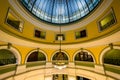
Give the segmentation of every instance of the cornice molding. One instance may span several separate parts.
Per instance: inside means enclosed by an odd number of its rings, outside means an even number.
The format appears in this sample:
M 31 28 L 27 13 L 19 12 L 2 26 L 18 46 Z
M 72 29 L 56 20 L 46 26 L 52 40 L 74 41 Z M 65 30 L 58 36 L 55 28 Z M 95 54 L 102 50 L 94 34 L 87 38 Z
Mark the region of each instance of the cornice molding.
M 59 43 L 58 45 L 52 44 L 39 43 L 32 41 L 20 38 L 10 35 L 5 32 L 4 33 L 1 29 L 0 32 L 0 34 L 3 34 L 1 35 L 0 36 L 0 41 L 7 42 L 7 43 L 10 42 L 10 43 L 19 45 L 31 47 L 36 48 L 40 47 L 45 48 L 55 49 L 59 49 Z M 69 47 L 69 49 L 74 47 L 75 48 L 86 48 L 96 46 L 103 45 L 107 45 L 111 43 L 118 42 L 120 41 L 119 38 L 120 40 L 120 34 L 119 36 L 120 32 L 120 31 L 119 31 L 115 32 L 115 33 L 110 35 L 103 38 L 98 39 L 91 41 L 81 43 L 73 44 L 66 44 L 65 46 L 65 44 L 60 47 L 63 49 L 68 49 Z

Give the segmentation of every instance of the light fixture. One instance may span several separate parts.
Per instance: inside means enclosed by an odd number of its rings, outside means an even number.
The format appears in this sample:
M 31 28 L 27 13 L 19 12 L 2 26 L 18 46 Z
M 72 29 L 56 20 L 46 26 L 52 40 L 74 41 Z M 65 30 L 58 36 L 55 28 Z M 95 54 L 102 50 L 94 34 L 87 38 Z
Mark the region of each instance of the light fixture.
M 61 47 L 62 43 L 61 43 L 63 39 L 63 37 L 61 31 L 61 24 L 59 27 L 59 32 L 60 30 L 58 38 L 59 44 L 59 52 L 57 52 L 57 54 L 55 55 L 57 55 L 55 60 L 53 61 L 54 67 L 54 68 L 61 69 L 68 67 L 67 66 L 68 61 L 66 61 L 64 54 L 61 50 Z
M 61 66 L 55 65 L 54 66 L 54 67 L 61 70 L 62 69 L 66 68 L 68 66 L 66 65 Z
M 59 27 L 59 31 L 60 31 L 57 37 L 57 38 L 59 42 L 59 52 L 56 53 L 56 56 L 54 62 L 53 60 L 54 68 L 61 69 L 68 67 L 67 66 L 68 61 L 66 61 L 65 54 L 61 51 L 61 47 L 62 43 L 61 43 L 63 39 L 63 34 L 61 32 L 61 19 L 59 21 L 59 25 L 58 23 Z M 62 6 L 60 6 L 59 9 L 58 14 L 59 12 L 59 16 L 62 16 L 61 13 L 62 15 Z M 60 18 L 62 17 L 58 17 Z M 62 2 L 61 1 L 61 3 L 62 3 Z

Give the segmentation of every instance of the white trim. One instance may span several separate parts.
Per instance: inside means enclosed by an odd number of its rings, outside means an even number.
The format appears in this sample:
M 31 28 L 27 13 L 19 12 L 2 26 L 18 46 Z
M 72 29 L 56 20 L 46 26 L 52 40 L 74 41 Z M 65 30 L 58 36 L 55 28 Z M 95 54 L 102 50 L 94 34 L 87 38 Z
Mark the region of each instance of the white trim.
M 82 51 L 85 52 L 86 52 L 92 56 L 94 64 L 95 62 L 96 64 L 96 62 L 95 58 L 91 52 L 85 49 L 81 50 L 79 50 L 74 53 L 73 57 L 73 61 L 76 61 L 74 59 L 76 55 L 77 54 Z
M 37 49 L 30 51 L 26 57 L 25 59 L 25 63 L 27 63 L 27 60 L 30 55 L 31 54 L 36 51 L 38 51 Z M 39 53 L 40 52 L 44 54 L 46 58 L 46 61 L 48 61 L 48 57 L 46 53 L 43 51 L 39 49 Z
M 98 15 L 100 15 L 109 7 L 113 0 L 103 0 L 102 4 L 89 16 L 81 21 L 80 22 L 68 25 L 65 25 L 61 27 L 61 30 L 64 31 L 72 30 L 85 26 L 89 23 L 93 21 L 94 20 L 100 16 Z M 57 27 L 54 25 L 47 24 L 42 22 L 41 21 L 34 18 L 24 10 L 17 0 L 8 0 L 11 6 L 19 13 L 20 13 L 21 16 L 27 20 L 27 21 L 32 23 L 33 25 L 38 26 L 43 29 L 45 29 L 55 31 L 59 31 L 59 27 Z
M 100 64 L 103 64 L 103 60 L 104 56 L 105 53 L 110 50 L 110 47 L 105 48 L 102 52 L 101 52 L 99 60 L 100 60 Z M 120 47 L 116 46 L 113 46 L 113 49 L 119 49 L 120 51 Z
M 107 44 L 112 43 L 119 42 L 120 40 L 120 31 L 117 32 L 111 35 L 104 38 L 98 39 L 91 41 L 81 43 L 73 44 L 62 45 L 62 47 L 61 45 L 62 49 L 65 49 L 78 48 L 76 49 L 81 48 L 86 48 L 98 46 L 103 45 L 109 45 Z M 25 46 L 33 48 L 40 47 L 42 46 L 42 48 L 57 49 L 58 50 L 59 49 L 59 45 L 53 45 L 54 43 L 53 44 L 49 44 L 39 43 L 32 41 L 34 42 L 27 40 L 15 37 L 6 33 L 1 30 L 0 29 L 0 34 L 3 34 L 1 35 L 0 36 L 0 41 L 7 42 L 8 42 L 8 39 L 10 43 L 18 45 Z
M 16 49 L 11 46 L 9 50 L 8 47 L 9 46 L 1 46 L 0 49 L 5 49 L 10 51 L 14 54 L 17 59 L 17 64 L 20 64 L 21 62 L 21 56 L 18 50 Z

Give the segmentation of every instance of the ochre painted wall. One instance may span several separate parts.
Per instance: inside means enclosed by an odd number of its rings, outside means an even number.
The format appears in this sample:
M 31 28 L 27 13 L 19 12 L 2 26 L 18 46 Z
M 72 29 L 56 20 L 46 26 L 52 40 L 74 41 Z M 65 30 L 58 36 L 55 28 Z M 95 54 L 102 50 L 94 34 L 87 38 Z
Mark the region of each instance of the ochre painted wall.
M 19 15 L 21 14 L 19 13 L 17 13 L 10 5 L 8 1 L 9 0 L 0 0 L 0 30 L 1 30 L 9 34 L 10 35 L 14 36 L 18 38 L 33 41 L 38 43 L 50 43 L 52 44 L 57 43 L 59 42 L 54 42 L 55 40 L 55 34 L 58 33 L 53 31 L 41 29 L 39 26 L 35 26 L 31 23 L 27 21 Z M 120 6 L 120 1 L 118 0 L 113 0 L 112 4 L 110 5 L 106 11 L 95 20 L 87 25 L 77 29 L 63 32 L 64 34 L 65 32 L 66 40 L 62 42 L 64 43 L 68 43 L 68 44 L 72 43 L 76 43 L 88 41 L 88 42 L 94 40 L 100 39 L 109 35 L 110 35 L 115 32 L 119 30 L 120 30 L 120 17 L 119 13 L 120 9 L 119 4 Z M 101 32 L 99 32 L 97 21 L 103 17 L 112 7 L 114 11 L 117 21 L 117 23 L 111 27 Z M 5 21 L 7 14 L 9 8 L 13 10 L 17 16 L 18 16 L 24 21 L 24 25 L 23 32 L 20 32 L 12 28 L 8 25 L 5 22 Z M 85 49 L 91 52 L 95 58 L 96 64 L 98 64 L 100 63 L 99 58 L 101 51 L 105 49 L 104 48 L 108 47 L 108 45 L 100 45 L 102 46 L 97 46 L 86 48 Z M 22 64 L 26 63 L 25 62 L 25 59 L 29 52 L 35 49 L 37 49 L 27 46 L 25 46 L 13 44 L 11 45 L 16 48 L 20 53 L 22 58 Z M 44 39 L 35 38 L 34 35 L 34 29 L 37 28 L 38 28 L 44 31 L 46 31 L 46 37 L 45 41 Z M 86 38 L 78 39 L 76 41 L 75 36 L 75 31 L 78 31 L 84 29 L 82 28 L 86 28 L 88 34 Z M 73 55 L 81 48 L 74 48 L 74 47 L 72 48 L 64 49 L 65 52 L 68 53 L 70 59 L 68 60 L 73 61 Z M 42 48 L 42 46 L 39 48 L 46 53 L 48 58 L 48 61 L 51 61 L 51 57 L 54 53 L 54 52 L 58 50 L 54 49 L 52 49 Z M 4 45 L 2 44 L 7 44 L 6 42 L 2 42 L 0 39 L 0 46 Z M 117 42 L 115 43 L 112 44 L 119 45 L 120 45 L 120 42 Z
M 109 47 L 109 45 L 102 45 L 100 46 L 96 46 L 88 48 L 83 48 L 86 50 L 90 52 L 90 54 L 91 52 L 94 57 L 96 62 L 94 63 L 96 64 L 100 64 L 100 55 L 103 50 L 107 47 Z M 18 45 L 12 44 L 12 48 L 13 47 L 17 50 L 18 50 L 21 56 L 22 60 L 22 62 L 20 63 L 24 64 L 26 59 L 26 58 L 30 52 L 37 49 L 38 48 L 33 48 L 31 47 Z M 62 51 L 66 52 L 69 58 L 69 61 L 72 62 L 73 62 L 74 56 L 76 52 L 80 51 L 80 48 L 70 48 L 62 50 Z M 55 49 L 40 48 L 40 50 L 44 52 L 48 59 L 46 60 L 51 61 L 52 56 L 54 55 L 57 50 Z M 0 44 L 0 46 L 3 46 L 9 44 L 1 41 Z M 112 43 L 115 45 L 120 46 L 120 42 L 116 42 L 118 43 Z
M 39 42 L 45 43 L 49 43 L 54 44 L 55 38 L 55 34 L 58 33 L 53 31 L 41 29 L 40 26 L 36 26 L 26 20 L 20 16 L 20 13 L 18 13 L 13 9 L 15 8 L 12 8 L 7 0 L 1 0 L 0 3 L 0 7 L 1 9 L 0 16 L 1 14 L 0 18 L 1 22 L 0 20 L 0 29 L 10 34 L 11 35 L 16 36 L 20 38 L 34 41 Z M 90 41 L 94 39 L 99 39 L 110 34 L 109 33 L 113 34 L 112 33 L 112 32 L 118 29 L 120 24 L 120 19 L 119 10 L 120 12 L 119 4 L 120 4 L 119 0 L 113 0 L 112 4 L 109 6 L 107 10 L 95 20 L 87 25 L 77 29 L 63 32 L 65 35 L 65 41 L 61 41 L 64 43 L 69 43 L 73 42 L 71 43 Z M 99 19 L 101 19 L 112 7 L 113 9 L 114 10 L 117 21 L 117 23 L 108 29 L 105 30 L 101 32 L 99 32 L 98 23 L 97 23 Z M 23 32 L 20 32 L 10 27 L 9 25 L 5 24 L 5 21 L 7 14 L 9 8 L 13 10 L 16 15 L 17 13 L 17 16 L 18 16 L 23 20 L 24 24 Z M 46 39 L 42 39 L 36 38 L 34 36 L 34 30 L 35 28 L 39 28 L 41 30 L 46 32 Z M 85 28 L 87 31 L 87 37 L 79 39 L 76 40 L 75 37 L 75 31 L 82 30 L 80 29 Z M 48 25 L 50 25 L 49 23 Z M 57 41 L 56 43 L 58 43 Z

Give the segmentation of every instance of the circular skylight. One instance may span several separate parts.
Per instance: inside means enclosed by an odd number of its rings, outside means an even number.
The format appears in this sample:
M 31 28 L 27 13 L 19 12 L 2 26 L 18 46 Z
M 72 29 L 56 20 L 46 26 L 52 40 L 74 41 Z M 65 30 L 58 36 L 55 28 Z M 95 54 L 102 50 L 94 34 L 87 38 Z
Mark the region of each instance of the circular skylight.
M 41 20 L 52 23 L 57 24 L 61 24 L 70 23 L 80 19 L 84 17 L 90 13 L 97 5 L 100 1 L 101 0 L 21 0 L 21 2 L 29 12 L 30 12 L 35 16 Z

